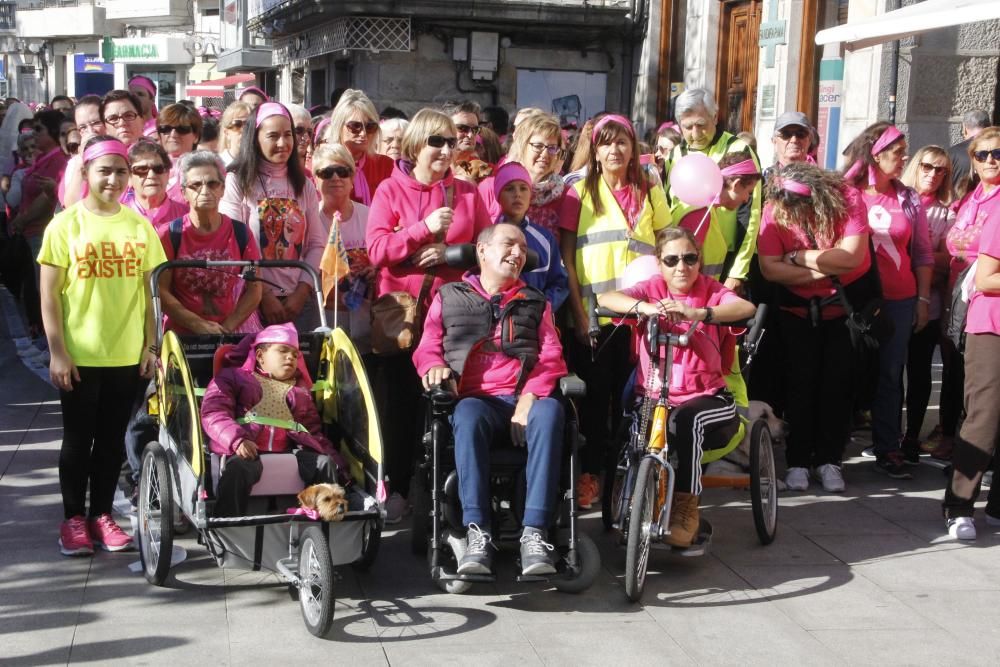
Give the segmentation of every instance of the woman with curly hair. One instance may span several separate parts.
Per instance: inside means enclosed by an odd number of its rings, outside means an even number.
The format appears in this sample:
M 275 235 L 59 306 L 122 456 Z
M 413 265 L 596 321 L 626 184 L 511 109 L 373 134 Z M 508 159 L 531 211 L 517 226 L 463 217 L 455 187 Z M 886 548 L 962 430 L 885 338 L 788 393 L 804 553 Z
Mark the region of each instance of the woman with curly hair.
M 832 275 L 848 286 L 866 274 L 871 261 L 868 249 L 868 226 L 863 202 L 855 189 L 847 187 L 839 175 L 805 163 L 792 163 L 768 181 L 758 245 L 759 260 L 764 277 L 780 286 L 779 332 L 785 378 L 785 419 L 791 424 L 786 453 L 788 470 L 786 480 L 789 490 L 804 491 L 808 489 L 810 467 L 828 492 L 843 492 L 844 484 L 840 463 L 849 432 L 855 391 L 854 378 L 855 357 L 843 307 L 835 300 L 836 289 Z

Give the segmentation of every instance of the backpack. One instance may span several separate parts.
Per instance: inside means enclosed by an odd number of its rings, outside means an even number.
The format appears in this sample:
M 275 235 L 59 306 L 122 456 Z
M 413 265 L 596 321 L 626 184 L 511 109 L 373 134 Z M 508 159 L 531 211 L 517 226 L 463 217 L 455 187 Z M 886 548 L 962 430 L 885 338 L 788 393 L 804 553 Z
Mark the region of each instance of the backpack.
M 943 325 L 945 336 L 952 342 L 959 353 L 964 353 L 966 338 L 965 330 L 969 303 L 964 299 L 963 290 L 963 285 L 967 278 L 969 271 L 975 268 L 977 263 L 973 262 L 961 272 L 958 276 L 948 302 Z
M 249 240 L 249 231 L 247 225 L 243 222 L 231 219 L 230 221 L 233 227 L 233 231 L 237 242 L 240 254 L 240 260 L 244 257 Z M 183 224 L 183 218 L 178 218 L 170 222 L 169 229 L 169 236 L 174 258 L 176 259 L 181 244 Z

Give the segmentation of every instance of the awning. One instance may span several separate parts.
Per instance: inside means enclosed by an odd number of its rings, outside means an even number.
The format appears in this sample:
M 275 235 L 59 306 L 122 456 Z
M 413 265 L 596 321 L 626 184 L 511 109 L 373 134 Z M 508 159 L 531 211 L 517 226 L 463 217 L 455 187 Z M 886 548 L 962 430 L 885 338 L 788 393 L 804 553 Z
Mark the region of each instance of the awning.
M 201 82 L 207 82 L 213 78 L 221 78 L 224 74 L 216 71 L 215 62 L 194 63 L 189 69 L 188 67 L 187 80 Z
M 226 88 L 232 88 L 242 84 L 255 81 L 255 75 L 248 73 L 242 73 L 218 79 L 205 81 L 187 86 L 186 93 L 189 97 L 195 96 L 208 97 L 222 97 Z
M 841 42 L 849 50 L 856 50 L 939 28 L 981 21 L 1000 19 L 1000 0 L 926 0 L 926 1 L 872 17 L 855 21 L 818 32 L 814 38 L 817 45 Z

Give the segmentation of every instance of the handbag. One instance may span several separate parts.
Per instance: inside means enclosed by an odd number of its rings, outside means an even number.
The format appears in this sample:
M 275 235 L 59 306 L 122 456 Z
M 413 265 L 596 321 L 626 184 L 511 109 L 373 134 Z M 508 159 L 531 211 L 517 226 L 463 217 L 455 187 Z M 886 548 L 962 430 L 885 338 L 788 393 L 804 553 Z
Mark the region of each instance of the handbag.
M 831 276 L 831 280 L 847 316 L 846 325 L 850 333 L 852 345 L 856 349 L 877 350 L 880 346 L 891 338 L 895 331 L 894 323 L 884 312 L 884 301 L 881 280 L 877 265 L 873 241 L 869 238 L 870 267 L 867 274 L 846 288 L 837 276 Z M 857 308 L 852 305 L 852 302 L 864 304 Z M 849 298 L 848 289 L 853 293 L 853 298 Z M 869 289 L 864 289 L 867 282 Z

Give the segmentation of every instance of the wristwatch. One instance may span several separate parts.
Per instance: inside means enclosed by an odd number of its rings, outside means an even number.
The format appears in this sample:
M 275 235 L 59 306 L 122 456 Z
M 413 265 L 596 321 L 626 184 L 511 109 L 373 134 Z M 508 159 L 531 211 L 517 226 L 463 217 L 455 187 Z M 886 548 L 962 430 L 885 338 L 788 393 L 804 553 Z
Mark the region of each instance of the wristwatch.
M 713 311 L 711 307 L 705 307 L 706 313 L 703 323 L 711 323 L 713 319 Z

